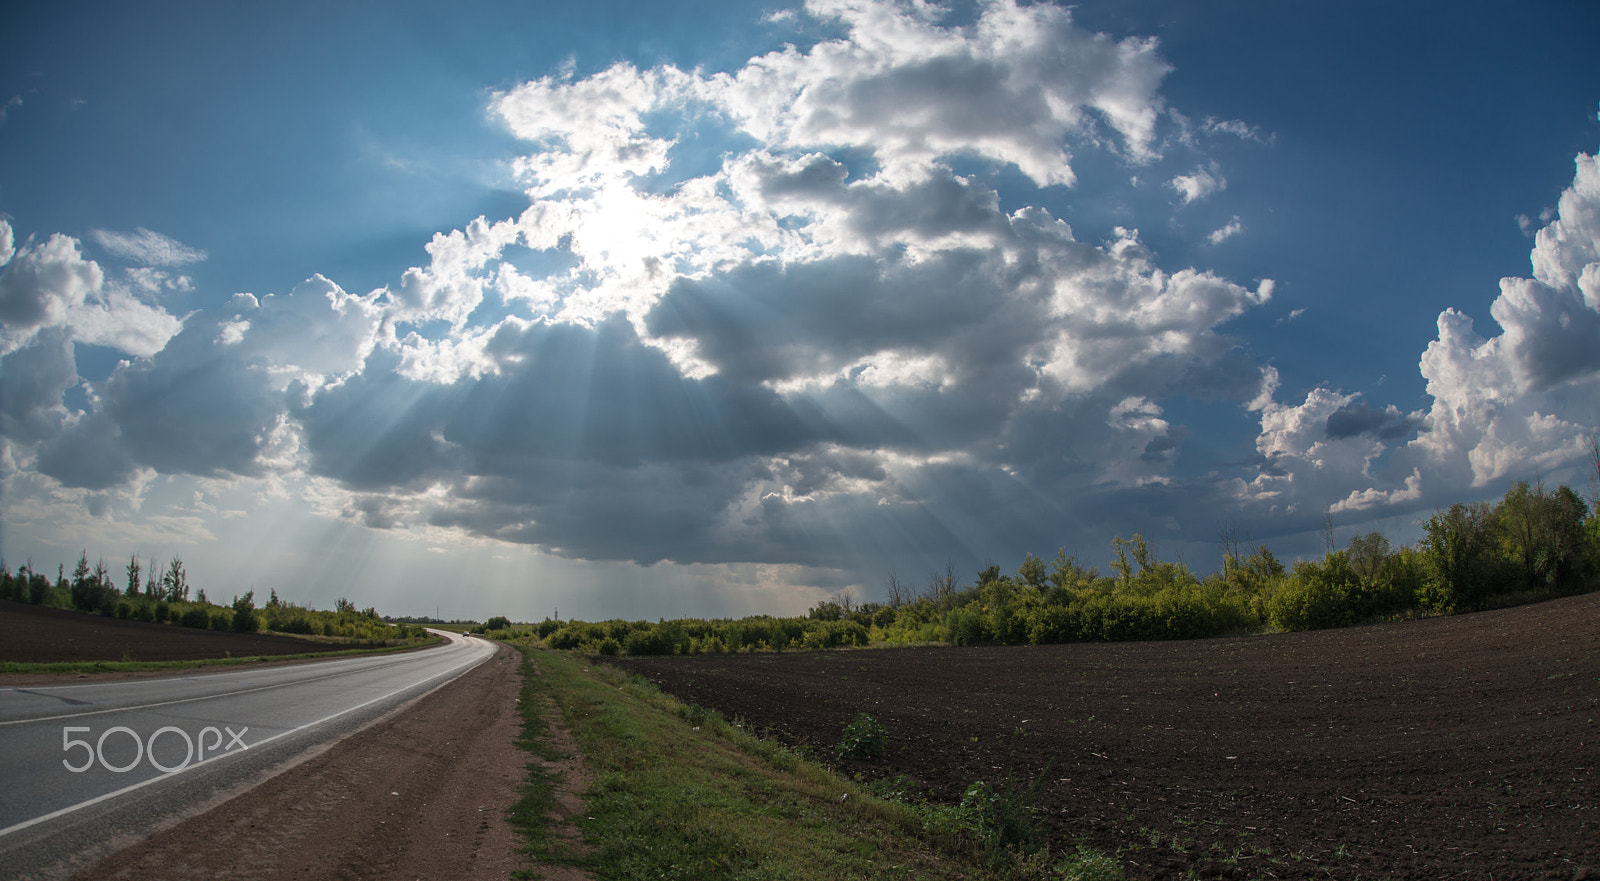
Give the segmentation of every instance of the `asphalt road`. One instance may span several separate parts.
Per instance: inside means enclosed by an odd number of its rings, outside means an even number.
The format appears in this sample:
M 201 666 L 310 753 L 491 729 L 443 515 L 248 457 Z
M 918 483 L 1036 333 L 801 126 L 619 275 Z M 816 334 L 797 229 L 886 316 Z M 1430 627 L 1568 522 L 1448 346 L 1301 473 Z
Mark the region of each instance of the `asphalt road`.
M 155 679 L 0 688 L 0 879 L 53 878 L 205 809 L 303 759 L 392 710 L 448 682 L 492 656 L 494 643 L 437 631 L 448 643 L 422 651 Z

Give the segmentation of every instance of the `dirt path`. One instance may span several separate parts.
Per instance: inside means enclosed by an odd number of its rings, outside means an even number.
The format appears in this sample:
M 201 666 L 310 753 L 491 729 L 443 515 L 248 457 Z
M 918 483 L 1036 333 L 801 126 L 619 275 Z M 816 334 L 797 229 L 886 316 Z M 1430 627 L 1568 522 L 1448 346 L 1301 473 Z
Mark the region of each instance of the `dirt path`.
M 76 881 L 177 881 L 181 879 L 333 879 L 507 879 L 516 870 L 538 870 L 519 850 L 519 841 L 504 816 L 519 794 L 531 756 L 514 745 L 519 735 L 520 657 L 504 647 L 493 658 L 447 686 L 242 795 L 114 855 L 74 877 Z

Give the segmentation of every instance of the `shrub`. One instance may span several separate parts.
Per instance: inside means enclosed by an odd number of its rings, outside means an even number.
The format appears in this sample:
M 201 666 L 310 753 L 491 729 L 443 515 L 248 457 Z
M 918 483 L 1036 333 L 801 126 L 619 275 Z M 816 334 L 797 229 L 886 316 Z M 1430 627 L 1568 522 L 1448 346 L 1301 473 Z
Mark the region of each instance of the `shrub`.
M 860 713 L 846 726 L 837 749 L 841 757 L 855 759 L 873 759 L 882 756 L 887 747 L 887 730 L 882 724 L 866 713 Z
M 210 614 L 204 606 L 194 606 L 184 610 L 177 620 L 181 626 L 200 629 L 207 629 L 210 625 Z
M 551 633 L 546 640 L 546 645 L 550 648 L 558 650 L 569 650 L 577 648 L 582 642 L 580 634 L 570 627 L 563 627 Z
M 1009 775 L 999 787 L 981 781 L 971 784 L 964 794 L 958 809 L 967 823 L 991 849 L 996 850 L 1025 844 L 1033 838 L 1036 832 L 1035 821 L 1037 795 L 1042 775 L 1026 786 Z
M 1057 865 L 1056 870 L 1064 881 L 1122 881 L 1125 877 L 1121 864 L 1116 858 L 1097 850 L 1079 845 L 1077 852 L 1069 856 Z
M 229 631 L 233 629 L 233 616 L 231 612 L 221 609 L 209 612 L 209 623 L 210 629 L 217 631 Z
M 624 645 L 629 655 L 669 655 L 674 653 L 674 643 L 671 632 L 660 626 L 632 631 L 627 635 Z
M 601 656 L 614 657 L 620 654 L 622 650 L 622 645 L 614 638 L 608 637 L 599 644 L 596 650 Z
M 989 618 L 971 606 L 950 611 L 944 620 L 951 641 L 962 646 L 983 644 L 993 642 L 995 637 L 990 627 Z
M 1353 616 L 1349 594 L 1352 584 L 1344 577 L 1349 568 L 1332 563 L 1325 565 L 1307 561 L 1295 564 L 1290 578 L 1272 595 L 1267 605 L 1269 621 L 1276 627 L 1289 632 L 1336 627 L 1351 623 Z M 1330 561 L 1340 553 L 1329 554 Z

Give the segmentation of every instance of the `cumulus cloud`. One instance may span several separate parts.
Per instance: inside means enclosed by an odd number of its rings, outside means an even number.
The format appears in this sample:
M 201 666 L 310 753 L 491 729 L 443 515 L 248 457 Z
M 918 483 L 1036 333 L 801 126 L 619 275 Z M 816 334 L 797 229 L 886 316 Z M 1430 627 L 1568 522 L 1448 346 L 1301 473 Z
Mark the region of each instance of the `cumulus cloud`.
M 1586 156 L 1555 220 L 1537 235 L 1533 279 L 1508 279 L 1491 313 L 1504 333 L 1484 340 L 1461 312 L 1447 311 L 1420 366 L 1434 404 L 1413 414 L 1355 393 L 1318 387 L 1280 402 L 1281 380 L 1229 328 L 1274 298 L 1272 280 L 1243 284 L 1206 269 L 1165 264 L 1132 226 L 1080 237 L 1046 188 L 1075 184 L 1074 156 L 1138 167 L 1172 149 L 1161 175 L 1183 203 L 1229 199 L 1220 166 L 1157 127 L 1174 125 L 1158 89 L 1169 69 L 1153 40 L 1091 34 L 1059 6 L 988 2 L 960 27 L 928 3 L 816 2 L 773 25 L 823 20 L 838 37 L 781 49 L 719 74 L 620 63 L 581 79 L 568 70 L 496 94 L 491 108 L 527 149 L 516 165 L 529 207 L 432 236 L 425 261 L 364 296 L 317 275 L 285 294 L 241 294 L 178 320 L 143 300 L 182 282 L 175 269 L 205 255 L 150 231 L 94 234 L 104 253 L 139 265 L 112 284 L 68 236 L 13 245 L 0 290 L 8 337 L 0 427 L 38 472 L 65 486 L 99 492 L 156 472 L 220 479 L 301 473 L 318 488 L 319 507 L 367 527 L 525 544 L 574 559 L 839 566 L 903 554 L 1000 556 L 1118 530 L 1187 536 L 1227 505 L 1268 522 L 1286 515 L 1374 516 L 1537 461 L 1559 461 L 1596 405 L 1595 171 Z M 1201 407 L 1260 420 L 1248 461 L 1190 463 L 1193 414 Z M 132 357 L 104 379 L 82 384 L 72 371 L 72 340 L 114 345 Z M 1203 133 L 1261 139 L 1245 122 L 1206 120 Z M 1242 231 L 1238 218 L 1204 238 L 1217 244 Z
M 1472 318 L 1457 308 L 1446 309 L 1437 320 L 1438 335 L 1420 356 L 1419 368 L 1432 402 L 1426 411 L 1404 414 L 1392 404 L 1380 410 L 1355 396 L 1314 388 L 1300 405 L 1271 404 L 1264 409 L 1258 447 L 1272 466 L 1250 485 L 1258 500 L 1298 497 L 1334 499 L 1328 510 L 1341 514 L 1452 503 L 1495 482 L 1549 472 L 1582 456 L 1585 438 L 1600 425 L 1600 184 L 1600 161 L 1584 154 L 1576 158 L 1574 180 L 1537 236 L 1531 256 L 1533 278 L 1504 278 L 1489 311 L 1501 330 L 1493 336 L 1480 335 Z M 1340 497 L 1339 485 L 1353 487 Z
M 25 242 L 15 253 L 0 275 L 0 321 L 4 321 L 7 337 L 19 341 L 37 327 L 64 324 L 68 311 L 81 305 L 89 295 L 99 293 L 104 281 L 104 275 L 98 264 L 83 257 L 77 239 L 55 233 L 42 243 Z
M 134 288 L 118 283 L 109 283 L 98 262 L 84 258 L 79 241 L 71 236 L 53 234 L 42 243 L 24 242 L 20 249 L 13 249 L 11 226 L 0 220 L 0 251 L 11 254 L 0 271 L 0 319 L 5 323 L 0 335 L 0 356 L 24 345 L 44 328 L 64 328 L 76 342 L 108 346 L 135 356 L 147 357 L 160 350 L 178 329 L 179 321 L 163 309 L 139 299 Z
M 1404 415 L 1393 405 L 1389 405 L 1383 410 L 1376 410 L 1362 400 L 1355 400 L 1329 415 L 1326 422 L 1326 434 L 1329 439 L 1337 440 L 1362 435 L 1371 435 L 1383 440 L 1394 440 L 1407 437 L 1415 432 L 1423 424 L 1419 414 Z
M 1434 403 L 1427 416 L 1431 432 L 1417 441 L 1418 449 L 1440 465 L 1467 465 L 1476 486 L 1524 468 L 1550 465 L 1572 457 L 1579 449 L 1578 437 L 1600 422 L 1600 355 L 1600 167 L 1597 157 L 1579 155 L 1573 183 L 1561 196 L 1556 217 L 1537 234 L 1532 256 L 1533 278 L 1505 278 L 1490 311 L 1503 332 L 1488 339 L 1477 334 L 1471 319 L 1452 308 L 1439 316 L 1439 337 L 1427 347 L 1420 365 Z
M 57 431 L 69 413 L 62 402 L 63 393 L 78 383 L 69 336 L 61 329 L 52 329 L 36 335 L 29 344 L 7 354 L 0 362 L 0 434 L 15 441 L 31 442 L 49 437 Z
M 67 320 L 75 341 L 110 347 L 137 357 L 149 357 L 161 350 L 181 326 L 180 320 L 163 309 L 143 302 L 123 288 L 108 288 L 98 301 L 86 303 L 71 311 Z
M 840 27 L 840 38 L 760 56 L 725 74 L 615 66 L 579 80 L 566 71 L 497 94 L 493 109 L 533 149 L 516 164 L 531 201 L 522 215 L 434 236 L 429 260 L 378 295 L 384 325 L 360 370 L 320 389 L 304 388 L 289 411 L 311 471 L 350 490 L 349 515 L 376 528 L 447 528 L 589 558 L 797 561 L 824 517 L 901 519 L 913 544 L 946 540 L 954 533 L 934 512 L 967 493 L 1007 493 L 1019 478 L 1148 486 L 1172 468 L 1186 430 L 1163 416 L 1160 398 L 1176 393 L 1245 401 L 1259 393 L 1260 371 L 1220 326 L 1271 298 L 1270 281 L 1250 289 L 1204 271 L 1164 271 L 1131 228 L 1102 243 L 1078 241 L 1068 225 L 1039 206 L 1005 211 L 992 183 L 951 170 L 954 158 L 1014 166 L 1039 186 L 1073 183 L 1071 150 L 1107 150 L 1129 164 L 1156 157 L 1160 81 L 1169 69 L 1151 40 L 1117 40 L 1082 30 L 1061 7 L 989 3 L 968 26 L 948 26 L 933 6 L 816 3 L 805 14 Z M 678 148 L 703 125 L 732 126 L 717 163 L 682 156 Z M 1051 446 L 1092 466 L 1064 470 L 1032 461 Z M 244 340 L 256 326 L 243 312 L 219 331 Z
M 1216 174 L 1214 169 L 1197 168 L 1191 173 L 1177 176 L 1170 180 L 1167 186 L 1178 193 L 1185 205 L 1192 204 L 1226 188 L 1226 180 Z

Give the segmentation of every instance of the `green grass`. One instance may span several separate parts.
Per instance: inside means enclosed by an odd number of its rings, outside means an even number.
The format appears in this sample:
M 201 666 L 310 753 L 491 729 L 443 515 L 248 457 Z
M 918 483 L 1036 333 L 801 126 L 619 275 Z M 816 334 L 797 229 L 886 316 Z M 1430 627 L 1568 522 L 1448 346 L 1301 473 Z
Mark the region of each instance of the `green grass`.
M 759 738 L 703 708 L 684 705 L 640 679 L 566 653 L 521 648 L 525 657 L 523 707 L 526 748 L 548 750 L 541 707 L 555 707 L 571 730 L 594 778 L 581 816 L 575 818 L 586 845 L 583 852 L 548 840 L 551 780 L 539 764 L 531 764 L 527 798 L 511 814 L 529 840 L 528 853 L 546 862 L 578 867 L 601 879 L 817 879 L 943 878 L 994 879 L 1021 877 L 1118 878 L 1121 870 L 1107 863 L 1086 864 L 1097 855 L 1079 855 L 1051 872 L 1038 858 L 997 861 L 960 822 L 930 823 L 928 807 L 881 799 L 863 786 L 840 777 L 781 744 Z M 939 815 L 949 821 L 954 807 Z
M 34 675 L 115 672 L 139 672 L 190 669 L 217 666 L 229 666 L 274 661 L 323 659 L 411 650 L 439 643 L 439 638 L 435 637 L 428 640 L 403 645 L 359 648 L 277 655 L 263 655 L 177 661 L 138 661 L 134 660 L 79 662 L 0 662 L 0 676 L 30 674 Z

